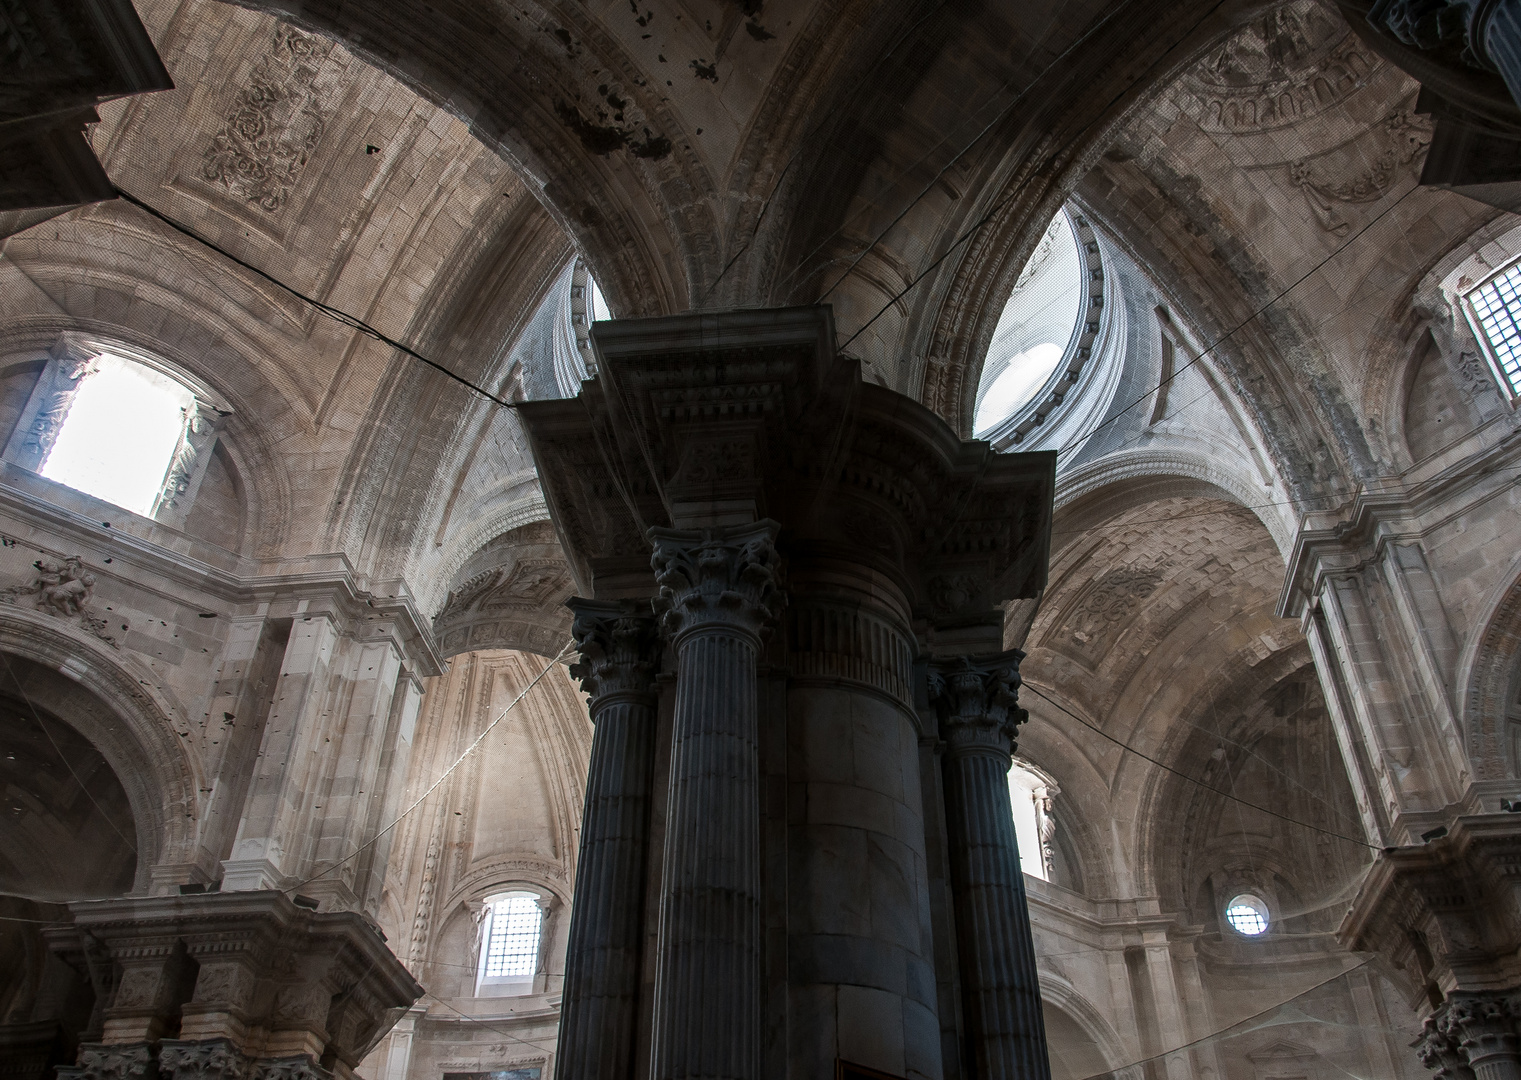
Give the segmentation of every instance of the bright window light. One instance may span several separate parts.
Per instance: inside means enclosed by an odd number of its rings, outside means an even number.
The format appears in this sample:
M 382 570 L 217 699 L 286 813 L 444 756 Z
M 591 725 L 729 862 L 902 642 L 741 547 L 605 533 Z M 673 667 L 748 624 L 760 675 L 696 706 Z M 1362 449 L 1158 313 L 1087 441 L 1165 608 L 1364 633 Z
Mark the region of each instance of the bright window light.
M 1049 835 L 1048 828 L 1052 824 L 1049 813 L 1049 794 L 1046 781 L 1031 771 L 1016 763 L 1010 769 L 1008 776 L 1011 806 L 1022 872 L 1049 881 L 1049 871 L 1045 854 L 1045 845 Z
M 595 281 L 588 276 L 589 295 L 590 321 L 601 321 L 611 319 L 612 315 L 603 295 Z
M 542 912 L 537 897 L 530 894 L 512 894 L 492 902 L 489 925 L 486 929 L 485 956 L 482 975 L 487 979 L 530 980 L 535 973 L 542 925 Z
M 178 382 L 143 365 L 104 354 L 96 360 L 96 370 L 82 381 L 41 471 L 43 476 L 144 516 L 152 516 L 172 458 L 180 440 L 188 410 L 194 407 L 194 394 Z
M 1048 342 L 1035 345 L 1009 359 L 1008 365 L 987 390 L 978 406 L 974 420 L 975 430 L 982 431 L 988 429 L 1021 406 L 1045 383 L 1062 357 L 1064 347 Z
M 1467 298 L 1494 360 L 1506 382 L 1512 395 L 1521 395 L 1521 264 L 1514 264 L 1468 294 Z
M 1226 920 L 1238 932 L 1247 936 L 1257 936 L 1265 933 L 1269 925 L 1267 908 L 1264 902 L 1256 896 L 1245 894 L 1233 898 L 1225 909 Z

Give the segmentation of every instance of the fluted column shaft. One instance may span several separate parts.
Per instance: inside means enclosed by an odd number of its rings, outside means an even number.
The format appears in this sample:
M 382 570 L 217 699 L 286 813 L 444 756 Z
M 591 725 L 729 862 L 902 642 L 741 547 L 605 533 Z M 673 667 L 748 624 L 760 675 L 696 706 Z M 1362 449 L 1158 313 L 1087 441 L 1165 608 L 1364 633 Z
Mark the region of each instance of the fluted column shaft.
M 1027 715 L 1016 705 L 1019 651 L 993 656 L 936 663 L 931 671 L 931 694 L 939 709 L 946 747 L 945 778 L 947 825 L 963 994 L 974 1075 L 981 1080 L 1048 1080 L 1050 1074 L 1032 935 L 1007 780 L 1018 725 Z
M 563 990 L 557 1074 L 565 1080 L 626 1080 L 633 1075 L 640 985 L 652 768 L 656 718 L 655 676 L 659 657 L 658 633 L 649 606 L 574 599 L 568 604 L 575 613 L 572 632 L 582 659 L 570 669 L 590 698 L 590 713 L 594 726 Z
M 754 1080 L 760 1073 L 761 1004 L 760 853 L 757 663 L 762 631 L 783 602 L 776 579 L 775 523 L 764 522 L 751 526 L 695 532 L 653 529 L 658 610 L 676 653 L 677 674 L 654 1007 L 651 1076 L 657 1080 Z

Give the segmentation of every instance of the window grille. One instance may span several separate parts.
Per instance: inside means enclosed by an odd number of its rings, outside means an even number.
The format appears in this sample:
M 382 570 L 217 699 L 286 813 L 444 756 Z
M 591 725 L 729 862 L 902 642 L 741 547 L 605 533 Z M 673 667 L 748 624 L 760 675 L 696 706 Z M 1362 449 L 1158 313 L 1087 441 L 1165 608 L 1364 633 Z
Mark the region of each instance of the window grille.
M 1259 936 L 1268 930 L 1269 921 L 1266 906 L 1259 898 L 1249 895 L 1240 895 L 1231 901 L 1225 911 L 1225 918 L 1236 931 L 1247 936 Z
M 535 896 L 519 894 L 503 898 L 493 903 L 486 938 L 483 976 L 488 979 L 530 979 L 534 974 L 538 955 L 543 913 Z
M 1474 322 L 1495 366 L 1513 398 L 1521 394 L 1521 263 L 1514 263 L 1469 293 L 1467 300 Z

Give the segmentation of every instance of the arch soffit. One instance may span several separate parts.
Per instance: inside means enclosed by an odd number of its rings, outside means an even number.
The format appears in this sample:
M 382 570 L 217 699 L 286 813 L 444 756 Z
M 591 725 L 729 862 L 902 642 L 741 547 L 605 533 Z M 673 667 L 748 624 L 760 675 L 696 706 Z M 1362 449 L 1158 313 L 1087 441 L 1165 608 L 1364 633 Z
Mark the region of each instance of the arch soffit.
M 1167 498 L 1184 497 L 1216 499 L 1235 504 L 1252 515 L 1270 535 L 1286 568 L 1298 524 L 1292 509 L 1254 478 L 1254 469 L 1246 459 L 1211 457 L 1183 450 L 1145 450 L 1109 455 L 1063 473 L 1059 479 L 1054 519 L 1058 531 L 1079 534 L 1126 510 Z M 1059 548 L 1053 551 L 1053 560 L 1061 554 Z
M 27 351 L 46 352 L 68 331 L 86 331 L 106 343 L 114 339 L 131 348 L 151 353 L 206 384 L 232 408 L 219 441 L 239 471 L 243 490 L 248 496 L 245 507 L 244 546 L 257 537 L 256 556 L 269 556 L 281 551 L 288 529 L 292 487 L 284 456 L 277 452 L 271 438 L 285 425 L 271 422 L 271 416 L 293 417 L 287 398 L 260 374 L 257 367 L 236 345 L 207 331 L 206 325 L 167 311 L 155 331 L 136 325 L 44 315 L 25 316 L 0 329 L 0 358 Z
M 182 243 L 156 222 L 137 222 L 128 215 L 136 211 L 107 204 L 73 212 L 55 220 L 48 226 L 61 237 L 45 243 L 24 232 L 11 240 L 6 253 L 37 283 L 55 284 L 69 291 L 69 309 L 121 313 L 112 321 L 96 319 L 102 330 L 119 325 L 120 332 L 146 335 L 152 348 L 175 347 L 175 340 L 226 346 L 236 353 L 250 383 L 267 384 L 308 435 L 316 434 L 318 406 L 282 360 L 289 352 L 293 336 L 304 337 L 315 314 L 272 286 L 233 272 L 227 262 L 187 240 Z M 146 317 L 155 314 L 181 321 L 178 338 L 170 338 L 172 329 Z M 245 373 L 235 368 L 220 374 L 219 393 Z M 79 292 L 83 287 L 105 295 L 103 303 Z M 43 317 L 53 316 L 60 308 L 55 302 Z
M 1067 978 L 1043 966 L 1038 972 L 1042 1004 L 1059 1010 L 1093 1041 L 1108 1068 L 1118 1071 L 1124 1068 L 1127 1056 L 1123 1042 L 1105 1017 Z
M 1322 388 L 1291 376 L 1305 367 L 1289 359 L 1297 354 L 1310 357 L 1323 370 L 1329 361 L 1308 323 L 1290 310 L 1261 306 L 1271 299 L 1262 284 L 1273 279 L 1273 272 L 1237 242 L 1210 208 L 1183 202 L 1158 188 L 1145 173 L 1146 197 L 1166 206 L 1166 216 L 1156 224 L 1134 215 L 1124 199 L 1115 197 L 1090 173 L 1076 192 L 1094 223 L 1147 277 L 1177 324 L 1209 347 L 1211 360 L 1227 386 L 1252 388 L 1250 393 L 1235 396 L 1239 407 L 1268 450 L 1272 468 L 1288 483 L 1307 484 L 1327 465 L 1316 461 L 1317 442 L 1346 453 L 1335 436 Z
M 443 608 L 448 593 L 459 584 L 459 576 L 466 566 L 492 544 L 509 532 L 538 522 L 551 520 L 547 504 L 540 493 L 534 497 L 519 499 L 494 507 L 488 515 L 450 532 L 438 554 L 427 566 L 427 582 L 418 593 L 419 610 L 436 614 Z
M 62 717 L 98 748 L 123 785 L 138 824 L 138 863 L 134 892 L 147 892 L 155 865 L 194 862 L 201 772 L 175 732 L 171 709 L 153 693 L 149 671 L 134 672 L 131 658 L 113 654 L 100 642 L 60 625 L 56 619 L 10 605 L 0 605 L 0 651 L 31 661 L 75 685 L 100 702 L 125 725 L 122 735 L 90 723 L 86 714 L 77 725 L 72 718 Z
M 330 38 L 466 123 L 476 138 L 511 162 L 598 272 L 598 281 L 614 308 L 631 316 L 670 313 L 688 307 L 690 282 L 707 279 L 720 258 L 715 239 L 721 232 L 711 213 L 714 180 L 675 111 L 618 42 L 588 11 L 573 5 L 531 0 L 519 6 L 526 18 L 485 22 L 479 7 L 464 0 L 399 0 L 387 6 L 384 19 L 369 16 L 369 9 L 335 0 L 226 0 L 289 21 Z M 616 128 L 587 118 L 576 103 L 599 101 L 598 85 L 611 87 L 634 119 Z
M 1146 752 L 1179 772 L 1157 767 L 1133 754 L 1124 755 L 1113 781 L 1114 804 L 1136 808 L 1131 818 L 1131 849 L 1136 852 L 1135 871 L 1138 889 L 1142 895 L 1161 895 L 1187 903 L 1187 897 L 1177 897 L 1164 879 L 1161 863 L 1181 855 L 1177 838 L 1183 834 L 1182 822 L 1201 788 L 1178 774 L 1195 775 L 1187 760 L 1190 744 L 1208 738 L 1212 731 L 1204 721 L 1206 713 L 1218 712 L 1218 703 L 1236 700 L 1254 703 L 1275 686 L 1314 662 L 1307 644 L 1301 641 L 1266 658 L 1256 665 L 1248 665 L 1239 655 L 1213 672 L 1210 678 L 1188 695 L 1185 707 L 1173 713 L 1171 723 L 1151 709 L 1160 729 L 1152 727 Z
M 1213 8 L 1200 14 L 1196 5 L 1181 4 L 1172 15 L 1155 15 L 1173 26 L 1193 23 L 1186 40 L 1173 45 L 1161 56 L 1167 64 L 1119 105 L 1106 101 L 1101 117 L 1083 126 L 1094 130 L 1081 147 L 1063 151 L 1060 175 L 1031 200 L 1012 198 L 1031 182 L 1027 172 L 988 155 L 979 164 L 988 193 L 981 208 L 987 213 L 954 265 L 938 276 L 937 294 L 911 355 L 924 358 L 919 370 L 908 373 L 906 391 L 942 416 L 963 437 L 970 437 L 976 391 L 987 351 L 1007 297 L 1050 218 L 1069 197 L 1077 197 L 1082 213 L 1101 225 L 1107 236 L 1124 233 L 1126 221 L 1098 212 L 1081 196 L 1081 183 L 1137 114 L 1153 105 L 1159 90 L 1171 85 L 1200 58 L 1253 17 L 1276 4 L 1276 0 L 1254 0 L 1223 15 Z M 1127 252 L 1142 270 L 1152 265 L 1124 243 Z M 1014 129 L 996 146 L 1017 146 L 1019 131 Z M 1139 28 L 1132 41 L 1147 37 L 1147 28 Z M 959 229 L 967 222 L 960 218 L 952 224 Z
M 361 534 L 367 545 L 360 561 L 389 576 L 430 577 L 421 570 L 438 554 L 437 539 L 456 508 L 456 499 L 499 417 L 516 427 L 516 415 L 418 365 L 403 360 L 392 365 L 371 400 L 361 432 L 345 462 L 332 534 L 344 550 Z M 455 274 L 443 275 L 431 285 L 413 321 L 419 328 L 408 336 L 436 360 L 490 388 L 499 388 L 510 369 L 517 346 L 564 267 L 569 250 L 562 242 L 537 244 L 489 245 L 458 261 L 470 265 Z M 454 550 L 491 526 L 489 522 L 522 516 L 516 501 L 467 528 L 454 527 L 445 545 Z M 459 332 L 466 320 L 472 324 L 470 333 Z M 436 575 L 430 580 L 449 581 L 449 575 Z

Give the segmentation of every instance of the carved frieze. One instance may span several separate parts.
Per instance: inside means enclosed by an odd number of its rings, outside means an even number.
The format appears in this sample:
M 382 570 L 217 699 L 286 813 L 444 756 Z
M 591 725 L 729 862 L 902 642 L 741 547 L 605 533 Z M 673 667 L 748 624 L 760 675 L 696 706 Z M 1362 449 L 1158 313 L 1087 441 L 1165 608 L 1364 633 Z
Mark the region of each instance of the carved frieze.
M 252 1080 L 254 1062 L 239 1051 L 226 1038 L 188 1041 L 166 1040 L 161 1041 L 158 1061 L 160 1080 Z
M 1290 181 L 1303 192 L 1315 220 L 1322 230 L 1340 238 L 1346 236 L 1353 226 L 1336 204 L 1365 204 L 1381 199 L 1405 176 L 1414 181 L 1431 139 L 1431 122 L 1407 109 L 1393 112 L 1367 134 L 1326 153 L 1288 163 Z
M 147 1043 L 114 1045 L 92 1044 L 87 1043 L 80 1046 L 76 1065 L 59 1067 L 57 1071 L 61 1080 L 154 1080 L 157 1075 L 157 1064 L 152 1048 Z
M 202 155 L 201 176 L 237 199 L 274 215 L 287 203 L 325 129 L 329 110 L 319 86 L 319 73 L 335 46 L 326 40 L 282 23 L 276 30 L 270 51 L 255 66 L 248 85 L 239 93 L 224 122 Z
M 284 1058 L 261 1060 L 258 1064 L 253 1080 L 332 1080 L 332 1073 L 320 1066 L 307 1055 L 298 1055 Z
M 649 560 L 628 555 L 669 524 L 685 529 L 736 524 L 761 516 L 782 522 L 784 542 L 809 552 L 829 551 L 903 580 L 910 606 L 942 629 L 968 638 L 998 621 L 1001 600 L 1034 594 L 1044 582 L 1055 455 L 993 454 L 986 444 L 964 443 L 934 414 L 862 379 L 858 362 L 834 353 L 832 319 L 827 308 L 792 308 L 607 323 L 599 332 L 600 370 L 575 402 L 530 401 L 521 412 L 559 532 L 581 592 L 604 597 L 649 595 Z M 679 560 L 656 556 L 656 574 L 679 570 Z
M 1300 0 L 1268 11 L 1215 48 L 1180 81 L 1179 103 L 1205 131 L 1230 134 L 1247 134 L 1292 125 L 1336 106 L 1365 84 L 1380 62 L 1341 21 L 1313 0 Z

